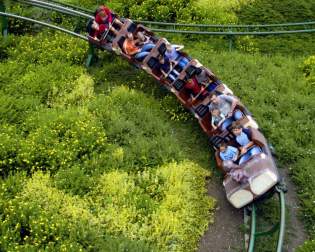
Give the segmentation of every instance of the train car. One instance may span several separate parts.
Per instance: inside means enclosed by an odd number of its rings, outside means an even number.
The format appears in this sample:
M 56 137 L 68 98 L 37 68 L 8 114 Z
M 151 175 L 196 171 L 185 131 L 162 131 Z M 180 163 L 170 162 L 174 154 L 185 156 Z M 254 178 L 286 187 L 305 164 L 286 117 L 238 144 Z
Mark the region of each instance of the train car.
M 245 206 L 257 199 L 273 188 L 280 180 L 279 174 L 266 140 L 260 131 L 258 125 L 248 110 L 233 93 L 211 70 L 204 66 L 196 59 L 191 58 L 189 55 L 182 51 L 176 51 L 177 54 L 176 59 L 169 62 L 169 68 L 164 66 L 169 47 L 172 51 L 177 46 L 169 43 L 167 39 L 158 37 L 146 27 L 129 19 L 119 18 L 116 14 L 113 22 L 109 25 L 109 29 L 105 31 L 99 39 L 88 35 L 89 42 L 96 46 L 104 50 L 113 51 L 139 68 L 143 69 L 176 96 L 183 106 L 194 114 L 203 130 L 208 137 L 210 142 L 215 150 L 215 156 L 217 165 L 224 174 L 224 179 L 223 183 L 228 201 L 236 208 L 240 208 Z M 250 139 L 252 146 L 248 148 L 246 153 L 239 154 L 236 160 L 232 160 L 233 164 L 231 169 L 226 169 L 225 162 L 220 155 L 220 145 L 224 143 L 237 149 L 240 147 L 232 128 L 236 124 L 244 131 L 250 132 Z M 233 104 L 229 116 L 237 111 L 240 115 L 240 118 L 234 119 L 228 117 L 223 120 L 224 127 L 219 126 L 215 128 L 212 122 L 213 116 L 210 110 L 214 103 L 213 96 L 233 100 Z M 145 43 L 139 46 L 135 53 L 128 53 L 126 49 L 126 43 L 130 42 L 132 45 L 132 38 L 135 42 L 139 37 L 145 38 Z M 243 178 L 239 180 L 235 175 L 236 171 L 241 171 Z M 153 45 L 146 51 L 141 51 L 147 44 Z M 252 148 L 256 148 L 257 152 L 249 156 Z M 145 57 L 140 58 L 138 53 L 142 53 Z M 244 155 L 249 157 L 244 161 Z M 116 18 L 120 22 L 115 22 Z M 133 46 L 137 46 L 136 41 Z M 228 119 L 231 123 L 226 123 Z

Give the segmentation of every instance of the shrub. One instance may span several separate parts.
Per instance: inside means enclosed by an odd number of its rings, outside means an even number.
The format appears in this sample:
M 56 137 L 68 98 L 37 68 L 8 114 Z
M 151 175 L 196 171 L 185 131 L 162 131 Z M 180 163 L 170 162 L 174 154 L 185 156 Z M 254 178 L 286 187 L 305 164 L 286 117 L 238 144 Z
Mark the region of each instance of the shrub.
M 86 42 L 73 37 L 67 36 L 59 32 L 46 31 L 41 33 L 40 33 L 35 36 L 27 35 L 19 38 L 16 43 L 16 46 L 8 49 L 8 54 L 11 60 L 15 60 L 19 62 L 25 62 L 28 64 L 48 64 L 52 62 L 57 60 L 62 62 L 66 62 L 74 64 L 82 64 L 85 58 L 85 55 L 87 51 L 88 45 Z
M 127 239 L 123 237 L 115 238 L 109 236 L 105 234 L 100 222 L 89 210 L 85 201 L 80 199 L 69 196 L 51 187 L 51 181 L 48 175 L 44 175 L 40 173 L 36 173 L 31 180 L 28 181 L 21 193 L 17 194 L 14 199 L 7 202 L 5 208 L 2 208 L 0 214 L 3 221 L 0 230 L 0 248 L 5 251 L 16 250 L 81 251 L 153 251 L 144 243 Z
M 1 177 L 5 177 L 17 168 L 18 164 L 17 161 L 18 152 L 20 148 L 21 142 L 22 137 L 21 136 L 16 129 L 16 127 L 10 125 L 4 124 L 2 124 L 0 128 L 0 175 Z
M 156 244 L 161 251 L 191 251 L 195 250 L 200 236 L 208 226 L 208 221 L 211 216 L 208 210 L 214 207 L 214 201 L 206 197 L 206 191 L 204 186 L 205 178 L 209 173 L 203 170 L 197 165 L 191 162 L 183 162 L 178 164 L 172 163 L 159 168 L 153 172 L 146 171 L 133 175 L 129 175 L 125 172 L 114 171 L 103 175 L 100 179 L 98 185 L 92 195 L 92 208 L 95 209 L 97 216 L 102 219 L 106 229 L 111 235 L 123 233 L 128 237 L 148 241 L 149 243 Z
M 85 74 L 83 68 L 75 66 L 70 66 L 69 64 L 56 61 L 55 62 L 45 65 L 30 68 L 25 74 L 16 80 L 12 80 L 10 84 L 5 87 L 5 92 L 15 98 L 12 99 L 18 100 L 30 97 L 41 102 L 43 104 L 49 107 L 59 107 L 73 105 L 81 105 L 89 99 L 93 97 L 93 82 L 91 78 Z
M 25 140 L 21 142 L 21 148 L 18 155 L 18 161 L 20 166 L 29 171 L 33 171 L 38 169 L 54 171 L 61 169 L 69 168 L 75 163 L 79 163 L 89 158 L 92 153 L 102 152 L 106 147 L 106 136 L 99 123 L 93 116 L 83 109 L 69 109 L 68 111 L 52 110 L 44 110 L 28 118 L 25 123 L 24 130 L 28 134 Z
M 295 251 L 299 252 L 314 252 L 315 250 L 315 240 L 313 239 L 314 240 L 310 240 L 304 241 L 306 242 Z
M 160 111 L 159 105 L 151 99 L 141 93 L 134 90 L 130 90 L 124 86 L 113 90 L 110 96 L 100 96 L 90 104 L 89 109 L 94 115 L 100 119 L 109 141 L 117 146 L 122 148 L 123 164 L 124 169 L 137 170 L 142 170 L 148 167 L 154 167 L 168 162 L 172 160 L 178 160 L 181 156 L 180 150 L 170 131 L 170 126 L 166 120 L 165 116 Z

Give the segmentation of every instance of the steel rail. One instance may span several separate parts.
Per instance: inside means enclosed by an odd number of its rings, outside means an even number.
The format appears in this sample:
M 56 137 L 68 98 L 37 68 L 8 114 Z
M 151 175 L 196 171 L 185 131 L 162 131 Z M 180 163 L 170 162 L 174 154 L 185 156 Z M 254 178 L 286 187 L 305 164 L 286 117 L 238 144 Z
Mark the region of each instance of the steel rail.
M 174 26 L 192 27 L 213 28 L 256 28 L 277 27 L 283 27 L 300 26 L 315 25 L 315 21 L 290 23 L 268 24 L 225 24 L 221 25 L 217 24 L 202 24 L 180 23 L 164 22 L 152 21 L 140 20 L 136 20 L 134 21 L 139 23 L 146 24 L 157 25 L 166 26 Z M 87 13 L 93 14 L 93 11 L 88 9 L 73 5 L 54 0 L 50 0 L 48 1 L 43 1 L 41 2 L 47 3 L 51 2 L 57 4 L 61 6 L 66 6 L 73 9 L 73 10 L 77 9 L 78 10 L 84 11 L 87 16 Z M 25 0 L 28 1 L 33 1 L 31 0 Z M 82 11 L 81 14 L 83 14 Z
M 201 31 L 197 31 L 177 30 L 173 30 L 161 29 L 151 28 L 152 31 L 159 32 L 171 33 L 186 34 L 206 35 L 233 35 L 238 36 L 251 35 L 255 36 L 274 35 L 290 34 L 301 33 L 311 33 L 315 32 L 315 29 L 296 30 L 280 31 L 276 31 L 256 32 L 237 32 L 231 31 L 225 32 L 221 32 Z
M 315 32 L 315 29 L 292 30 L 278 31 L 265 31 L 261 32 L 257 31 L 251 32 L 250 31 L 240 32 L 233 31 L 231 30 L 222 32 L 210 31 L 193 31 L 185 30 L 167 29 L 151 28 L 152 31 L 157 32 L 173 33 L 182 34 L 206 35 L 210 35 L 225 36 L 225 35 L 232 36 L 243 36 L 250 35 L 254 36 L 277 35 L 289 34 L 304 33 L 311 33 Z M 293 23 L 276 24 L 256 25 L 218 25 L 196 24 L 167 23 L 160 22 L 142 21 L 135 21 L 145 24 L 171 25 L 175 26 L 186 27 L 202 27 L 223 28 L 221 27 L 230 28 L 241 28 L 266 27 L 275 27 L 303 26 L 308 25 L 315 24 L 315 22 Z M 64 7 L 61 5 L 68 6 L 68 4 L 66 5 L 57 1 L 51 1 L 59 4 L 52 4 L 44 1 L 36 0 L 18 0 L 25 3 L 31 4 L 38 7 L 53 9 L 60 12 L 65 12 L 66 14 L 90 18 L 93 18 L 93 16 L 71 9 L 69 9 L 75 7 L 71 4 L 70 8 Z
M 73 36 L 75 36 L 86 41 L 88 41 L 88 38 L 85 36 L 71 31 L 64 28 L 53 25 L 40 21 L 25 17 L 16 15 L 14 14 L 2 12 L 0 12 L 0 16 L 11 17 L 11 18 L 15 18 L 30 22 L 35 23 L 40 25 L 45 26 L 49 28 L 64 32 L 65 33 L 69 34 Z
M 278 239 L 277 248 L 277 252 L 281 252 L 282 250 L 283 243 L 284 239 L 285 231 L 285 200 L 283 188 L 279 187 L 276 187 L 276 189 L 278 192 L 279 196 L 279 200 L 281 212 L 280 213 L 280 223 Z
M 58 9 L 64 11 L 71 12 L 80 16 L 88 18 L 93 18 L 93 15 L 91 15 L 75 10 L 65 7 L 61 5 L 58 5 L 42 1 L 36 0 L 19 0 L 22 2 L 26 2 L 33 3 L 39 5 L 41 5 Z
M 297 26 L 314 25 L 315 21 L 306 22 L 290 23 L 269 24 L 248 24 L 250 25 L 244 24 L 245 25 L 241 24 L 240 25 L 236 24 L 226 24 L 222 25 L 216 24 L 199 24 L 179 23 L 164 22 L 150 21 L 142 21 L 140 20 L 136 22 L 140 22 L 144 24 L 148 24 L 166 26 L 176 26 L 195 27 L 199 27 L 206 28 L 204 27 L 215 28 L 247 28 L 274 27 L 281 27 L 285 26 L 286 27 L 293 26 Z
M 64 3 L 59 1 L 53 0 L 47 0 L 44 2 L 49 2 L 57 4 L 68 7 L 72 9 L 84 12 L 87 14 L 93 14 L 93 11 L 89 9 L 74 5 L 68 3 Z
M 60 12 L 60 13 L 73 16 L 78 17 L 82 17 L 81 15 L 74 13 L 73 13 L 70 11 L 62 10 L 58 8 L 50 6 L 44 5 L 40 3 L 31 3 L 27 1 L 23 0 L 16 0 L 19 1 L 22 3 L 28 4 L 32 6 L 34 6 L 40 8 L 46 9 L 48 10 Z
M 279 211 L 279 220 L 268 230 L 257 232 L 256 225 L 257 227 L 257 220 L 256 207 L 255 203 L 252 204 L 244 209 L 244 223 L 246 228 L 249 228 L 249 217 L 251 222 L 250 227 L 250 236 L 245 231 L 245 246 L 248 252 L 255 252 L 255 242 L 257 237 L 266 236 L 274 234 L 278 229 L 278 234 L 277 247 L 276 252 L 282 252 L 283 242 L 284 242 L 285 228 L 285 199 L 284 194 L 286 191 L 284 182 L 282 182 L 275 187 L 275 191 L 278 196 L 280 213 Z

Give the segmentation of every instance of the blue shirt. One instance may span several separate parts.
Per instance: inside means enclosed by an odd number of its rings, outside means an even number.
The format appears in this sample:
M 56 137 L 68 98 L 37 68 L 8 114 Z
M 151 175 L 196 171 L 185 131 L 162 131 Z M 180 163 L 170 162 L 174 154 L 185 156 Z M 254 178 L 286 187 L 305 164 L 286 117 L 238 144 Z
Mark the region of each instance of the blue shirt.
M 166 49 L 165 56 L 171 60 L 171 61 L 175 61 L 180 55 L 174 46 L 172 46 L 172 50 L 170 52 L 167 50 Z
M 168 73 L 170 71 L 171 67 L 169 59 L 166 57 L 164 57 L 164 63 L 160 65 L 160 69 L 164 71 L 166 73 Z
M 231 106 L 234 100 L 236 99 L 231 96 L 227 95 L 219 95 L 218 98 L 218 103 L 211 103 L 209 106 L 209 110 L 212 110 L 214 108 L 218 108 L 222 114 L 226 117 L 227 117 L 228 113 L 231 112 Z
M 235 161 L 237 159 L 238 155 L 238 149 L 232 146 L 227 146 L 227 147 L 224 152 L 220 152 L 220 158 L 224 161 L 228 160 L 232 160 Z
M 242 146 L 246 146 L 250 141 L 250 139 L 249 139 L 247 134 L 242 131 L 240 135 L 236 136 L 236 140 L 239 145 Z

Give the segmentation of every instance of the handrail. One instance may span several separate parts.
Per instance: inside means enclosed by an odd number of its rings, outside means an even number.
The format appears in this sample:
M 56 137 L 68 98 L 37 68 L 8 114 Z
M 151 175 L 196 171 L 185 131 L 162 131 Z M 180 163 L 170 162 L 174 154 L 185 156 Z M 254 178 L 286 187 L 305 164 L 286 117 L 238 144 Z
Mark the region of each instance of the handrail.
M 44 5 L 40 3 L 33 3 L 23 0 L 16 0 L 22 2 L 26 4 L 29 4 L 33 6 L 45 9 L 56 11 L 60 12 L 60 13 L 69 15 L 73 16 L 80 17 L 81 15 L 74 13 L 71 12 L 71 11 L 59 9 L 60 8 Z
M 201 27 L 206 28 L 204 27 L 215 28 L 244 28 L 251 27 L 249 28 L 262 27 L 279 27 L 288 26 L 286 27 L 293 26 L 297 26 L 314 25 L 315 21 L 306 22 L 290 23 L 269 24 L 225 24 L 221 25 L 217 24 L 198 24 L 178 23 L 163 22 L 151 21 L 144 21 L 140 20 L 136 22 L 140 22 L 144 24 L 153 24 L 164 26 L 176 26 L 195 27 Z
M 78 6 L 67 3 L 65 3 L 55 0 L 45 0 L 46 2 L 50 2 L 65 6 L 73 9 L 76 10 L 82 11 L 86 13 L 87 14 L 93 14 L 93 11 L 89 9 L 88 9 Z
M 68 12 L 72 12 L 72 13 L 83 17 L 90 18 L 88 19 L 93 18 L 93 16 L 79 11 L 67 8 L 62 6 L 63 5 L 58 5 L 47 2 L 36 0 L 19 0 L 23 2 L 28 2 L 33 4 L 40 5 L 48 7 L 55 8 L 57 10 L 65 11 Z
M 304 28 L 308 25 L 315 25 L 315 21 L 294 23 L 271 24 L 251 25 L 238 25 L 234 24 L 228 25 L 194 24 L 177 23 L 173 23 L 150 21 L 134 21 L 141 23 L 146 24 L 166 26 L 173 26 L 175 29 L 169 29 L 151 28 L 152 31 L 157 32 L 184 34 L 206 35 L 233 36 L 243 36 L 250 35 L 254 36 L 277 35 L 289 34 L 304 33 L 311 33 L 315 32 L 315 28 L 313 29 L 303 29 L 272 31 L 234 31 L 230 29 L 234 28 L 257 28 L 286 27 L 290 27 L 303 26 Z M 55 0 L 51 0 L 49 1 L 57 4 L 53 4 L 45 1 L 35 0 L 20 0 L 20 1 L 34 5 L 38 7 L 49 9 L 53 9 L 62 13 L 90 18 L 93 18 L 93 16 L 73 9 L 81 9 L 86 12 L 89 10 L 82 8 L 78 7 L 69 4 L 65 4 Z M 180 27 L 217 28 L 222 28 L 229 29 L 228 31 L 215 31 L 177 30 L 176 27 Z
M 299 26 L 314 25 L 315 21 L 301 22 L 277 23 L 269 24 L 199 24 L 183 23 L 163 22 L 155 21 L 139 20 L 135 20 L 135 22 L 146 24 L 158 25 L 165 26 L 183 26 L 188 27 L 217 28 L 250 28 L 271 27 L 282 27 Z M 52 2 L 57 4 L 62 5 L 75 9 L 79 10 L 92 14 L 93 12 L 94 11 L 88 9 L 62 2 L 55 0 L 47 0 L 47 2 Z
M 311 33 L 315 32 L 315 29 L 296 30 L 280 31 L 275 31 L 255 32 L 236 32 L 232 31 L 224 32 L 219 32 L 199 31 L 195 31 L 179 30 L 175 30 L 159 29 L 151 28 L 152 31 L 159 32 L 173 33 L 188 34 L 207 35 L 221 35 L 219 36 L 226 35 L 239 35 L 237 36 L 252 35 L 258 36 L 271 35 L 289 34 L 302 33 Z
M 14 14 L 2 12 L 0 12 L 0 16 L 3 16 L 15 18 L 30 22 L 34 23 L 51 28 L 57 30 L 61 31 L 66 33 L 77 37 L 82 39 L 86 41 L 88 41 L 88 38 L 85 36 L 60 27 L 43 22 L 29 18 L 21 16 L 16 15 Z

